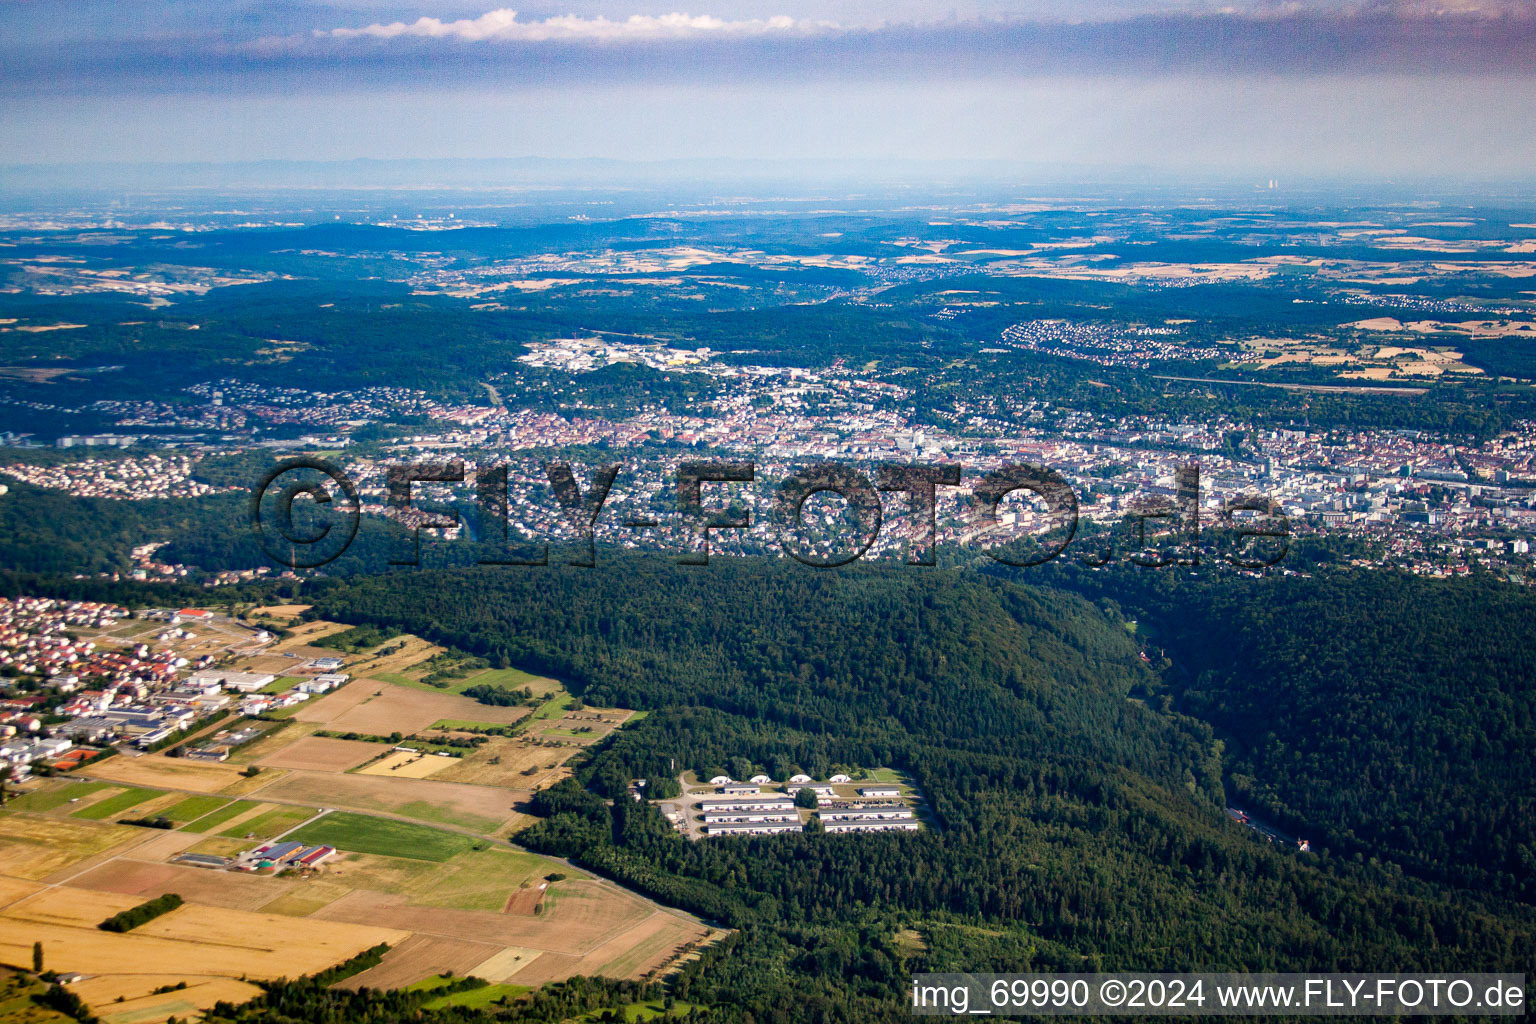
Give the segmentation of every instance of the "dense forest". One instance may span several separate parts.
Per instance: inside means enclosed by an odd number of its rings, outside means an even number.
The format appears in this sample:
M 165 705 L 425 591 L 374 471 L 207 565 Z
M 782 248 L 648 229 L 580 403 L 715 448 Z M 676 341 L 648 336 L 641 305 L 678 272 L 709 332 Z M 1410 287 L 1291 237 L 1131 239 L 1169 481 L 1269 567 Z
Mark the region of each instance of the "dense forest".
M 1390 860 L 1422 876 L 1536 904 L 1536 781 L 1527 764 L 1536 731 L 1536 594 L 1489 578 L 1441 581 L 1383 572 L 1335 572 L 1313 577 L 1182 579 L 1156 574 L 1074 574 L 1068 568 L 1058 573 L 1085 592 L 1107 596 L 1158 628 L 1155 641 L 1176 662 L 1167 674 L 1168 691 L 1179 710 L 1212 724 L 1227 742 L 1231 797 L 1343 854 Z
M 1530 793 L 1514 759 L 1488 766 L 1530 731 L 1518 686 L 1528 686 L 1529 615 L 1518 602 L 1478 590 L 1407 590 L 1400 606 L 1344 577 L 1323 582 L 1218 577 L 1183 592 L 1171 574 L 1126 572 L 1112 595 L 1107 574 L 989 575 L 946 569 L 917 573 L 861 565 L 824 573 L 778 562 L 722 559 L 698 570 L 635 556 L 595 572 L 453 570 L 329 584 L 315 595 L 318 616 L 413 631 L 492 660 L 559 676 L 588 701 L 653 711 L 597 749 L 575 783 L 541 796 L 542 821 L 516 837 L 520 844 L 573 859 L 662 899 L 739 929 L 740 939 L 686 981 L 687 995 L 722 1020 L 864 1020 L 896 1015 L 905 978 L 917 969 L 1530 969 L 1534 935 L 1522 856 Z M 793 835 L 692 843 L 677 836 L 652 805 L 621 799 L 628 781 L 733 762 L 825 772 L 832 764 L 892 767 L 907 772 L 922 792 L 927 826 L 921 833 L 860 836 Z M 1425 658 L 1469 671 L 1476 682 L 1433 702 L 1409 689 L 1381 711 L 1351 706 L 1360 735 L 1327 731 L 1325 710 L 1350 680 L 1415 675 L 1425 693 L 1445 682 Z M 1224 815 L 1229 791 L 1318 836 L 1316 854 L 1264 843 Z M 1360 849 L 1363 836 L 1394 832 L 1411 807 L 1441 800 L 1438 844 Z M 1502 865 L 1462 874 L 1467 786 L 1482 786 L 1487 810 L 1474 835 Z M 1130 622 L 1139 604 L 1176 609 L 1150 663 Z M 1285 713 L 1251 713 L 1243 701 L 1276 700 L 1294 680 L 1312 695 Z M 1366 763 L 1420 766 L 1403 781 L 1376 776 L 1350 790 L 1348 772 Z M 1181 631 L 1228 636 L 1204 664 L 1185 657 Z M 1312 634 L 1330 621 L 1326 600 L 1357 607 L 1337 643 Z M 1323 771 L 1329 745 L 1359 741 L 1371 729 L 1375 744 Z M 1425 651 L 1459 633 L 1463 649 L 1487 643 L 1481 660 Z M 1500 667 L 1519 682 L 1501 705 L 1488 684 Z M 1372 789 L 1385 793 L 1380 819 L 1354 813 Z M 1223 671 L 1246 673 L 1248 691 L 1231 686 Z M 1411 624 L 1425 643 L 1398 645 Z M 1288 669 L 1304 651 L 1315 670 Z M 1471 709 L 1501 708 L 1498 723 Z

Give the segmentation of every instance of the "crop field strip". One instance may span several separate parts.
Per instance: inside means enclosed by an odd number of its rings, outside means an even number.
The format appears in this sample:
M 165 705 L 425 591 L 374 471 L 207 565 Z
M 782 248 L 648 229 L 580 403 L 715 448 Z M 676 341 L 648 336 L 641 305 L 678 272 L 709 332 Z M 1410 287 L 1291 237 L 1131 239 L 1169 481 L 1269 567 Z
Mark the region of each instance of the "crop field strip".
M 182 830 L 187 832 L 204 833 L 211 831 L 261 806 L 258 801 L 242 800 L 234 800 L 207 814 L 184 825 Z
M 105 820 L 113 817 L 161 795 L 161 791 L 141 788 L 132 788 L 116 794 L 82 809 L 73 812 L 72 817 L 90 820 Z

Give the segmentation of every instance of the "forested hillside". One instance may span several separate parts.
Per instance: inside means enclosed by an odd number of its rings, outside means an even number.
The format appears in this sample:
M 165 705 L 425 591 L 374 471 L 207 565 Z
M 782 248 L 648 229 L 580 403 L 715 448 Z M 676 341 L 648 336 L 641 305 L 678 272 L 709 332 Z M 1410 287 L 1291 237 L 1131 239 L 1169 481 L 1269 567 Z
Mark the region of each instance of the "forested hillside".
M 397 626 L 479 654 L 562 677 L 591 700 L 652 710 L 595 754 L 580 777 L 597 794 L 620 797 L 629 778 L 718 765 L 733 757 L 823 771 L 832 763 L 891 766 L 909 771 L 929 803 L 930 827 L 919 833 L 858 836 L 793 835 L 694 843 L 677 836 L 651 805 L 548 794 L 545 820 L 517 837 L 525 845 L 570 857 L 657 896 L 741 929 L 741 937 L 684 980 L 679 997 L 719 1005 L 720 1020 L 804 1019 L 811 1004 L 825 1020 L 864 1020 L 900 1016 L 900 991 L 914 969 L 1116 969 L 1530 969 L 1536 934 L 1524 913 L 1505 912 L 1368 861 L 1266 845 L 1224 816 L 1220 744 L 1209 724 L 1136 698 L 1163 687 L 1112 602 L 961 571 L 863 567 L 820 573 L 796 565 L 723 559 L 689 570 L 654 558 L 614 558 L 597 571 L 406 573 L 326 587 L 314 611 L 328 618 Z
M 1176 664 L 1168 677 L 1179 709 L 1213 724 L 1229 743 L 1229 783 L 1236 798 L 1341 853 L 1394 860 L 1419 875 L 1536 902 L 1536 780 L 1528 762 L 1536 734 L 1536 594 L 1492 579 L 1432 580 L 1397 574 L 1345 572 L 1307 578 L 1189 580 L 1152 574 L 1084 579 L 1084 589 L 1109 593 L 1162 627 L 1154 642 L 1168 649 Z

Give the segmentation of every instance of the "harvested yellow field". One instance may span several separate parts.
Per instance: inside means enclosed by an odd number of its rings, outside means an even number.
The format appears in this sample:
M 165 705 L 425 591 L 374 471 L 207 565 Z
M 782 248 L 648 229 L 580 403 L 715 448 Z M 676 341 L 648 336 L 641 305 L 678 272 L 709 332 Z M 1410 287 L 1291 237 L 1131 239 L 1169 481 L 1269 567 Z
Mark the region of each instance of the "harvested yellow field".
M 42 890 L 31 897 L 14 903 L 5 909 L 3 917 L 7 922 L 24 922 L 28 925 L 43 924 L 94 929 L 100 922 L 116 913 L 138 905 L 145 900 L 133 896 L 62 886 Z
M 341 772 L 367 762 L 389 747 L 385 745 L 300 734 L 292 735 L 286 745 L 270 748 L 256 760 L 262 767 L 273 766 L 308 770 Z M 316 727 L 301 723 L 300 728 L 311 729 Z M 273 737 L 274 742 L 282 737 Z
M 443 652 L 443 648 L 415 636 L 406 634 L 389 641 L 384 647 L 391 649 L 399 647 L 398 651 L 382 657 L 371 657 L 355 664 L 356 674 L 360 676 L 375 673 L 396 673 L 401 672 Z
M 274 768 L 263 768 L 259 775 L 248 777 L 237 775 L 236 780 L 218 791 L 221 795 L 239 797 L 258 791 L 290 774 L 290 770 Z
M 203 763 L 151 754 L 135 758 L 119 756 L 89 768 L 91 776 L 132 785 L 184 790 L 200 793 L 216 793 L 236 782 L 242 781 L 239 768 L 223 764 Z
M 0 962 L 29 963 L 33 941 L 43 942 L 52 969 L 98 975 L 164 974 L 168 965 L 176 965 L 178 978 L 290 977 L 317 972 L 380 942 L 399 943 L 409 934 L 403 930 L 309 919 L 299 926 L 292 917 L 188 904 L 123 935 L 99 931 L 94 925 L 114 911 L 141 902 L 136 898 L 61 888 L 51 890 L 0 913 Z
M 0 832 L 0 874 L 22 879 L 41 880 L 52 874 L 118 847 L 124 847 L 143 840 L 146 830 L 102 822 L 18 814 L 9 814 L 4 819 L 4 828 Z
M 40 891 L 41 885 L 28 881 L 0 876 L 0 909 Z
M 358 770 L 357 774 L 416 779 L 426 778 L 449 766 L 456 759 L 432 754 L 398 751 L 383 759 Z
M 526 968 L 542 954 L 540 950 L 518 947 L 507 947 L 470 970 L 469 975 L 483 978 L 494 983 L 504 982 L 518 972 Z
M 131 848 L 131 856 L 136 859 L 150 861 L 166 860 L 186 850 L 200 841 L 202 837 L 196 833 L 176 831 L 165 831 L 150 829 L 144 829 L 139 831 L 145 835 L 144 841 Z
M 289 604 L 256 607 L 249 612 L 249 617 L 267 617 L 290 618 L 300 615 L 312 606 L 306 604 Z
M 285 637 L 277 649 L 290 650 L 311 644 L 313 640 L 339 633 L 351 627 L 341 624 L 319 619 L 311 622 L 299 624 L 292 629 L 289 637 Z M 328 656 L 338 656 L 340 652 L 331 651 Z
M 528 715 L 528 709 L 523 707 L 487 707 L 469 698 L 448 693 L 431 692 L 393 684 L 362 679 L 351 683 L 339 690 L 320 699 L 308 702 L 293 716 L 298 721 L 323 724 L 332 731 L 387 736 L 394 732 L 408 733 L 420 731 L 443 719 L 468 720 L 498 724 L 511 724 Z
M 248 765 L 255 763 L 266 764 L 265 760 L 268 756 L 312 735 L 320 726 L 302 722 L 291 722 L 287 727 L 275 730 L 234 752 L 229 763 Z
M 539 745 L 524 737 L 494 737 L 475 750 L 458 759 L 436 776 L 438 780 L 520 789 L 538 789 L 545 788 L 572 774 L 566 763 L 579 749 L 573 746 L 548 747 Z
M 222 1001 L 237 1004 L 245 1002 L 262 992 L 256 985 L 228 978 L 192 979 L 171 975 L 97 975 L 69 986 L 107 1024 L 153 1024 L 173 1016 L 187 1018 Z M 186 981 L 187 988 L 155 994 L 155 988 L 175 985 Z

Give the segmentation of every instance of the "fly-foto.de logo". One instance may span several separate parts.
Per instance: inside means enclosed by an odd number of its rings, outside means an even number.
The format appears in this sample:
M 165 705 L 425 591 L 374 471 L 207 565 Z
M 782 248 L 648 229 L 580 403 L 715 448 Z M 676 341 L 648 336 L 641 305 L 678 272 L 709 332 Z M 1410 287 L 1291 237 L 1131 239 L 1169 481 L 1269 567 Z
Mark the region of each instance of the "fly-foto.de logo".
M 1211 554 L 1240 569 L 1262 569 L 1284 559 L 1291 534 L 1288 518 L 1264 495 L 1244 495 L 1206 511 L 1217 543 L 1202 543 L 1199 465 L 1180 466 L 1171 492 L 1131 502 L 1112 529 L 1080 536 L 1079 501 L 1070 481 L 1051 467 L 1021 462 L 970 474 L 959 464 L 877 466 L 872 476 L 854 465 L 825 461 L 801 468 L 770 485 L 759 515 L 741 501 L 743 489 L 761 484 L 754 461 L 688 460 L 671 471 L 671 511 L 604 516 L 609 496 L 625 468 L 621 462 L 585 468 L 561 461 L 546 461 L 538 467 L 564 531 L 560 538 L 529 539 L 524 531 L 513 533 L 508 464 L 479 465 L 471 475 L 462 460 L 384 466 L 384 512 L 408 531 L 408 551 L 389 559 L 390 565 L 420 565 L 422 529 L 457 530 L 467 522 L 456 503 L 422 502 L 420 485 L 473 486 L 474 535 L 486 552 L 473 560 L 480 565 L 549 566 L 552 543 L 565 542 L 564 565 L 594 567 L 598 533 L 615 536 L 670 527 L 679 564 L 708 565 L 712 539 L 724 531 L 766 531 L 771 546 L 806 566 L 830 569 L 863 559 L 882 535 L 889 501 L 901 502 L 904 563 L 913 566 L 936 566 L 940 532 L 938 510 L 943 489 L 964 487 L 965 499 L 945 534 L 960 544 L 1002 564 L 1023 567 L 1048 563 L 1068 553 L 1090 568 L 1122 563 L 1145 567 L 1194 566 Z M 364 507 L 358 486 L 343 469 L 326 459 L 299 457 L 274 465 L 253 487 L 248 509 L 252 528 L 264 552 L 276 563 L 299 569 L 324 566 L 344 554 L 357 538 Z M 842 527 L 832 536 L 808 527 L 807 502 L 817 494 L 836 498 L 842 503 Z M 1023 495 L 1034 529 L 1019 537 L 1015 513 L 1002 511 L 1010 495 Z

